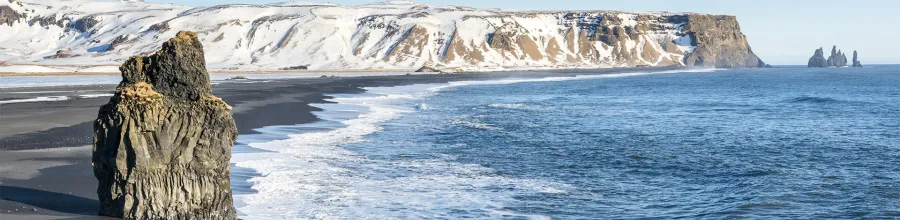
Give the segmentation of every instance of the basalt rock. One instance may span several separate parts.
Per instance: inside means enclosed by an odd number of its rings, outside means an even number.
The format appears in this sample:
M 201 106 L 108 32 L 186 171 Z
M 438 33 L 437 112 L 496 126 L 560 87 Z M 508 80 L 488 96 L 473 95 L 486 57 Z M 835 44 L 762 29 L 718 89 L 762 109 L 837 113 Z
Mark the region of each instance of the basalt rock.
M 746 36 L 741 32 L 739 24 L 735 16 L 717 15 L 689 14 L 687 17 L 688 24 L 684 27 L 684 31 L 691 37 L 693 46 L 697 47 L 694 51 L 686 56 L 684 62 L 688 66 L 698 66 L 722 68 L 749 68 L 766 67 L 766 65 L 758 56 L 754 54 L 749 44 Z
M 824 52 L 823 48 L 820 48 L 815 51 L 813 56 L 809 59 L 808 63 L 808 67 L 811 68 L 821 68 L 828 67 L 828 63 L 825 57 L 824 56 Z
M 87 32 L 91 30 L 95 26 L 99 23 L 99 22 L 95 16 L 93 16 L 89 15 L 77 20 L 70 24 L 70 28 L 74 29 L 80 32 Z
M 858 55 L 857 51 L 854 50 L 853 55 L 852 61 L 853 61 L 852 67 L 860 68 L 864 67 L 858 59 Z
M 62 49 L 64 50 L 59 50 L 52 56 L 49 57 L 51 58 L 66 58 L 76 56 L 72 51 L 73 50 L 66 49 Z
M 0 6 L 0 25 L 7 25 L 12 26 L 12 24 L 20 20 L 21 19 L 25 19 L 26 17 L 25 15 L 14 10 L 9 6 L 5 5 L 4 6 Z M 11 5 L 14 2 L 10 2 Z
M 808 63 L 808 67 L 811 68 L 839 67 L 844 67 L 848 65 L 848 60 L 845 54 L 835 46 L 833 46 L 830 56 L 826 59 L 824 56 L 824 50 L 821 48 L 817 49 L 814 55 L 810 59 Z M 854 58 L 853 65 L 857 63 L 856 59 L 856 54 L 854 54 Z
M 177 36 L 163 43 L 162 49 L 147 57 L 132 57 L 120 67 L 123 78 L 109 103 L 101 107 L 94 128 L 93 171 L 100 184 L 97 191 L 100 201 L 99 215 L 133 219 L 236 219 L 230 186 L 230 167 L 231 148 L 237 136 L 237 131 L 230 106 L 212 94 L 202 46 L 194 32 L 179 32 Z
M 845 55 L 839 50 L 837 50 L 836 46 L 833 46 L 831 53 L 827 60 L 827 63 L 829 67 L 842 67 L 846 66 L 847 62 L 847 59 Z
M 427 66 L 422 66 L 422 67 L 416 70 L 415 72 L 443 72 L 435 68 Z
M 108 46 L 107 51 L 112 51 L 118 48 L 126 43 L 132 39 L 129 39 L 129 35 L 121 35 L 114 38 L 109 44 L 109 48 Z

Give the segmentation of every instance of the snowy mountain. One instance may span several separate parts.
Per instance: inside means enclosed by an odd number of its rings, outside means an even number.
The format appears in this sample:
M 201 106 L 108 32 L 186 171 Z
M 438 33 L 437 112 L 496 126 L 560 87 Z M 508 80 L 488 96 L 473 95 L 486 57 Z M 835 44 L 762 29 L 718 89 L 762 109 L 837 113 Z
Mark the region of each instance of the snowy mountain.
M 453 6 L 425 5 L 407 1 L 390 1 L 357 6 L 344 6 L 327 3 L 282 3 L 263 5 L 239 4 L 197 8 L 177 5 L 147 3 L 139 1 L 37 0 L 0 0 L 0 61 L 15 64 L 64 65 L 117 65 L 130 56 L 152 53 L 166 40 L 182 29 L 198 32 L 205 47 L 207 63 L 211 69 L 246 70 L 267 70 L 309 65 L 309 69 L 412 69 L 424 66 L 433 66 L 446 69 L 477 70 L 516 68 L 560 68 L 583 67 L 693 65 L 728 68 L 737 67 L 756 67 L 764 65 L 751 50 L 734 16 L 723 16 L 687 13 L 635 13 L 612 11 L 509 11 Z

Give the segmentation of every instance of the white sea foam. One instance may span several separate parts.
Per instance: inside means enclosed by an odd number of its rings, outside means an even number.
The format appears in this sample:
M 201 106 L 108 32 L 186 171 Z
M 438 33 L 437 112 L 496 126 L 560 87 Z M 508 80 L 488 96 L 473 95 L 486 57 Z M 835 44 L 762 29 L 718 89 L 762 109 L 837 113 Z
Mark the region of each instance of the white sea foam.
M 378 219 L 447 217 L 456 212 L 472 213 L 471 216 L 488 215 L 495 217 L 514 216 L 526 218 L 543 218 L 547 217 L 515 213 L 504 209 L 504 204 L 514 201 L 513 194 L 500 192 L 495 189 L 509 189 L 517 192 L 562 193 L 570 190 L 571 186 L 546 181 L 510 178 L 494 175 L 494 170 L 478 165 L 457 163 L 451 155 L 434 159 L 386 160 L 373 159 L 346 149 L 341 146 L 364 141 L 364 136 L 383 130 L 379 123 L 413 112 L 414 108 L 394 104 L 415 102 L 430 94 L 426 88 L 434 86 L 410 86 L 385 88 L 367 88 L 370 93 L 357 96 L 338 95 L 330 100 L 338 104 L 316 104 L 325 111 L 316 113 L 327 118 L 336 119 L 341 117 L 326 117 L 332 113 L 344 115 L 348 112 L 358 112 L 358 117 L 341 121 L 344 127 L 326 131 L 290 135 L 289 139 L 262 143 L 250 143 L 249 146 L 271 152 L 234 154 L 233 160 L 237 166 L 255 169 L 261 176 L 249 179 L 257 193 L 234 196 L 245 206 L 237 207 L 243 219 L 281 219 L 314 218 L 325 219 L 348 218 L 363 218 Z
M 478 85 L 486 85 L 509 84 L 519 83 L 538 82 L 548 82 L 559 81 L 578 80 L 604 78 L 610 78 L 627 77 L 648 75 L 657 74 L 685 73 L 692 72 L 711 72 L 718 71 L 721 69 L 682 69 L 678 70 L 673 70 L 653 72 L 633 72 L 627 73 L 607 74 L 583 75 L 560 77 L 529 78 L 515 78 L 498 80 L 478 81 L 461 81 L 451 82 L 440 86 L 436 86 L 429 89 L 430 91 L 435 92 L 439 91 L 443 89 L 461 86 Z
M 237 166 L 253 169 L 261 175 L 249 180 L 256 193 L 235 195 L 236 204 L 245 204 L 237 209 L 242 219 L 405 219 L 469 217 L 478 218 L 511 218 L 546 219 L 550 217 L 516 212 L 506 207 L 516 202 L 516 196 L 539 194 L 565 194 L 575 190 L 572 186 L 545 180 L 516 178 L 497 175 L 494 170 L 480 165 L 457 162 L 453 155 L 444 155 L 429 159 L 382 159 L 344 148 L 350 144 L 366 141 L 365 136 L 384 130 L 380 124 L 403 115 L 427 109 L 439 109 L 439 106 L 429 106 L 424 98 L 446 88 L 465 85 L 550 81 L 642 75 L 653 73 L 622 74 L 575 77 L 554 77 L 538 79 L 513 79 L 489 81 L 474 81 L 392 87 L 366 88 L 369 93 L 354 95 L 336 94 L 329 100 L 337 104 L 314 104 L 324 110 L 314 113 L 323 120 L 338 121 L 342 125 L 330 130 L 289 135 L 288 139 L 258 143 L 249 143 L 250 147 L 266 150 L 261 152 L 234 153 L 233 160 Z M 481 121 L 477 117 L 462 117 L 450 123 L 478 129 L 501 130 Z M 498 104 L 492 107 L 520 108 L 529 106 L 516 104 Z M 393 146 L 384 146 L 373 151 L 390 153 Z
M 45 97 L 39 97 L 26 99 L 22 99 L 8 100 L 0 101 L 0 105 L 5 104 L 21 103 L 36 102 L 42 102 L 61 101 L 68 100 L 69 98 L 65 96 L 47 96 Z
M 496 103 L 494 104 L 490 104 L 488 105 L 489 107 L 498 108 L 513 109 L 518 110 L 539 111 L 549 110 L 550 108 L 545 106 L 533 105 L 521 103 Z
M 85 94 L 79 95 L 78 94 L 79 98 L 95 98 L 106 97 L 110 97 L 114 95 L 115 94 L 111 94 L 107 93 L 109 94 Z
M 500 131 L 504 129 L 484 122 L 476 118 L 469 116 L 465 116 L 458 118 L 454 119 L 449 122 L 452 125 L 462 126 L 470 128 L 477 129 L 493 131 Z

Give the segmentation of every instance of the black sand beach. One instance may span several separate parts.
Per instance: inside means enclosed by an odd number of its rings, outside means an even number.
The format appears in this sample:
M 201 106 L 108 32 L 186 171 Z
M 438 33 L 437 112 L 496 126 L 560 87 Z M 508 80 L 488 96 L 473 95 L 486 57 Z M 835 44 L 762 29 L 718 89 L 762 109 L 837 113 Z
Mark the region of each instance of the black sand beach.
M 92 129 L 99 107 L 107 102 L 110 97 L 86 98 L 74 98 L 81 94 L 113 93 L 116 85 L 91 85 L 85 86 L 39 87 L 0 89 L 0 100 L 10 100 L 30 98 L 41 96 L 69 96 L 70 100 L 45 102 L 14 103 L 0 105 L 0 219 L 103 219 L 94 215 L 99 207 L 96 191 L 97 184 L 91 166 Z M 274 125 L 290 125 L 308 123 L 318 120 L 312 112 L 320 110 L 308 104 L 327 102 L 327 94 L 348 94 L 365 92 L 364 87 L 381 87 L 469 80 L 485 80 L 511 78 L 528 78 L 660 71 L 676 69 L 673 67 L 656 68 L 622 68 L 591 70 L 507 72 L 457 74 L 350 77 L 231 81 L 221 81 L 213 86 L 214 94 L 234 107 L 233 112 L 240 134 L 253 134 L 253 129 Z

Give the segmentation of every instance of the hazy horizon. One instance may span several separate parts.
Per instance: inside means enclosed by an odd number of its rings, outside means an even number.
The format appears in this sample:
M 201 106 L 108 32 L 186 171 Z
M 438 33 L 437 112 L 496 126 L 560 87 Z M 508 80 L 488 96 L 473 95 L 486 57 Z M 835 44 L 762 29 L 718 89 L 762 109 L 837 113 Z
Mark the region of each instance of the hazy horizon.
M 497 8 L 511 10 L 603 10 L 687 12 L 734 15 L 738 17 L 743 33 L 747 35 L 753 51 L 768 63 L 775 65 L 805 65 L 816 49 L 823 47 L 828 53 L 834 44 L 849 56 L 855 50 L 859 51 L 859 57 L 863 64 L 900 64 L 900 54 L 893 50 L 900 49 L 900 42 L 892 39 L 900 39 L 900 30 L 892 29 L 880 24 L 884 21 L 900 21 L 900 15 L 893 13 L 892 9 L 900 8 L 900 2 L 878 0 L 861 2 L 843 1 L 815 1 L 809 0 L 787 1 L 764 0 L 750 3 L 738 2 L 722 2 L 711 0 L 688 0 L 675 2 L 660 0 L 612 1 L 604 2 L 581 0 L 556 0 L 550 6 L 541 1 L 525 0 L 511 5 L 507 2 L 466 0 L 451 1 L 441 0 L 417 0 L 413 2 L 422 4 L 470 6 L 480 8 Z M 247 4 L 265 4 L 277 2 L 287 2 L 282 0 L 261 0 L 257 1 L 235 0 L 146 0 L 147 2 L 168 3 L 193 6 L 205 6 L 242 3 Z M 295 1 L 298 2 L 326 2 L 344 5 L 360 5 L 379 1 L 361 0 L 342 0 L 316 1 Z M 828 19 L 829 15 L 843 15 L 836 19 Z M 843 30 L 837 27 L 847 28 Z

